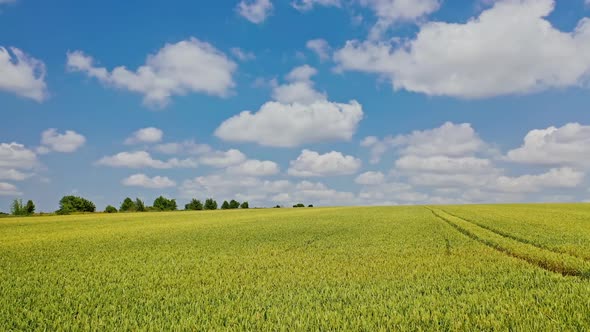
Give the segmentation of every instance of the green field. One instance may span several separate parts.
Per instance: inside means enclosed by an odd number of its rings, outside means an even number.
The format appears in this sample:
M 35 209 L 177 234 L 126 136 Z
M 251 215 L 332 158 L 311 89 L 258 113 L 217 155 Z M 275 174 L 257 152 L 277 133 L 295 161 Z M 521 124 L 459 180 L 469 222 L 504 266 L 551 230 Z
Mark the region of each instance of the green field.
M 529 205 L 286 209 L 83 215 L 0 219 L 0 330 L 343 330 L 590 330 L 590 205 Z

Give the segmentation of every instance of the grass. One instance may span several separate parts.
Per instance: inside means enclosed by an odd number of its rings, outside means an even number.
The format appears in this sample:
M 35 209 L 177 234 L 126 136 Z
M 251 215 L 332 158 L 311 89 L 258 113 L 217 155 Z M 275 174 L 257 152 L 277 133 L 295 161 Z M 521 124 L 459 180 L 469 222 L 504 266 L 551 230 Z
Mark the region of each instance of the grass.
M 282 209 L 229 211 L 60 216 L 29 218 L 8 218 L 0 220 L 0 330 L 358 330 L 586 330 L 590 328 L 590 282 L 584 273 L 590 248 L 590 208 L 585 205 L 523 205 L 515 206 L 408 207 Z M 561 273 L 564 267 L 580 273 Z

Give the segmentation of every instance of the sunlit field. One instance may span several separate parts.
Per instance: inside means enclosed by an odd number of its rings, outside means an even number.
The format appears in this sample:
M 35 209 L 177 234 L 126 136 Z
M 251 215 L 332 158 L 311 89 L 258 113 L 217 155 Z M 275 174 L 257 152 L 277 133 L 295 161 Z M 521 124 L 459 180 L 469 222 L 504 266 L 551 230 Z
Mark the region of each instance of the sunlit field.
M 531 205 L 273 209 L 196 212 L 94 214 L 82 215 L 0 219 L 0 330 L 216 330 L 229 329 L 252 330 L 505 330 L 590 330 L 590 205 L 574 205 Z

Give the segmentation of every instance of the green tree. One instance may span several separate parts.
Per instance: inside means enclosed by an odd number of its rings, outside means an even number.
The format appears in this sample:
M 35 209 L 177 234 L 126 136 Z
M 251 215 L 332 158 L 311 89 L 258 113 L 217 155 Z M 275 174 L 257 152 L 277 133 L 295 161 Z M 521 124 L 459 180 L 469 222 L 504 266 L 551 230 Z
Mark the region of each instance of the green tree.
M 25 205 L 25 210 L 27 215 L 33 215 L 35 211 L 36 208 L 34 202 L 32 200 L 28 200 L 26 206 Z
M 84 198 L 75 196 L 65 196 L 59 201 L 60 209 L 56 212 L 59 214 L 67 214 L 77 212 L 83 213 L 86 212 L 96 212 L 96 207 L 94 203 Z
M 175 200 L 176 199 L 168 199 L 162 196 L 156 198 L 153 204 L 153 208 L 158 211 L 173 211 L 177 210 L 177 204 Z
M 135 203 L 136 211 L 139 212 L 145 212 L 146 210 L 146 208 L 144 202 L 138 198 L 136 198 Z
M 240 205 L 240 208 L 244 209 L 248 209 L 249 207 L 249 203 L 246 201 L 244 202 Z
M 310 208 L 313 208 L 314 206 L 315 205 L 311 204 L 307 206 Z
M 108 213 L 116 213 L 118 212 L 116 208 L 110 205 L 109 205 L 105 208 L 105 212 Z
M 230 206 L 228 202 L 226 201 L 224 201 L 221 206 L 222 211 L 223 210 L 226 210 L 230 208 Z
M 125 198 L 119 209 L 120 212 L 133 212 L 137 211 L 137 207 L 135 203 L 131 198 L 127 197 L 128 198 Z
M 298 204 L 292 206 L 295 208 L 303 208 L 306 206 L 302 203 L 298 203 Z
M 185 205 L 185 210 L 189 210 L 198 211 L 203 210 L 203 205 L 200 200 L 194 199 L 192 199 L 189 203 Z
M 25 206 L 24 207 L 21 199 L 14 199 L 12 204 L 11 207 L 11 214 L 15 216 L 22 216 L 26 215 L 26 211 Z
M 231 200 L 229 203 L 229 209 L 238 209 L 240 207 L 240 203 L 239 202 L 235 200 Z
M 218 206 L 217 202 L 213 199 L 212 198 L 208 198 L 207 200 L 206 198 L 205 204 L 204 206 L 205 210 L 216 210 Z

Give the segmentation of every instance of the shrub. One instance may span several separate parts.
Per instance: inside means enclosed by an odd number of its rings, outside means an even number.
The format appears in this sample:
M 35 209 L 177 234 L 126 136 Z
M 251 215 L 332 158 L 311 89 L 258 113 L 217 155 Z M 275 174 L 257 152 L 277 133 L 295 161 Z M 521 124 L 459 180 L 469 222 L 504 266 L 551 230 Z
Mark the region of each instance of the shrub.
M 185 205 L 185 210 L 189 210 L 198 211 L 203 210 L 203 205 L 200 200 L 194 199 L 192 199 L 189 203 Z
M 27 215 L 26 207 L 23 205 L 22 200 L 18 199 L 14 199 L 12 204 L 11 207 L 11 214 L 15 216 L 23 216 Z
M 218 206 L 217 202 L 211 198 L 208 198 L 205 202 L 205 207 L 204 205 L 205 210 L 216 210 Z
M 224 210 L 230 209 L 230 206 L 228 202 L 226 201 L 224 201 L 221 206 L 221 209 Z
M 136 198 L 135 203 L 136 211 L 139 212 L 145 212 L 146 210 L 146 208 L 144 202 L 138 198 Z
M 109 205 L 105 208 L 105 212 L 108 213 L 116 213 L 119 211 L 116 208 L 110 205 Z
M 240 207 L 240 203 L 239 202 L 235 200 L 231 200 L 229 203 L 229 209 L 238 209 Z
M 123 202 L 120 207 L 119 210 L 121 212 L 133 212 L 137 211 L 137 207 L 135 203 L 131 198 L 127 197 Z
M 77 212 L 95 212 L 96 208 L 95 204 L 88 200 L 81 197 L 73 196 L 65 196 L 59 201 L 60 209 L 56 212 L 59 214 L 67 214 Z
M 33 215 L 35 211 L 36 208 L 34 202 L 32 200 L 28 200 L 26 206 L 25 204 L 25 208 L 24 206 L 27 215 Z
M 249 208 L 249 204 L 246 200 L 246 202 L 243 202 L 240 206 L 240 208 L 244 209 L 248 209 Z
M 175 200 L 176 199 L 168 199 L 162 196 L 156 198 L 153 204 L 153 208 L 157 211 L 173 211 L 177 210 L 177 204 Z

